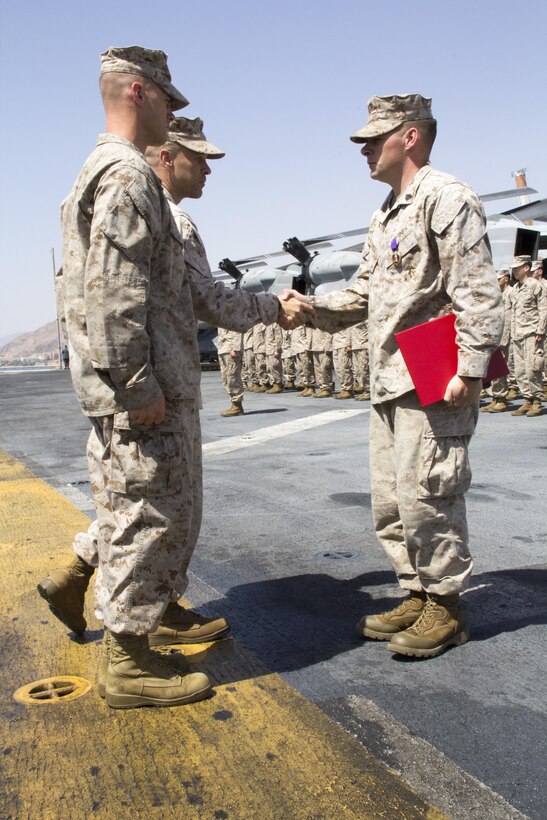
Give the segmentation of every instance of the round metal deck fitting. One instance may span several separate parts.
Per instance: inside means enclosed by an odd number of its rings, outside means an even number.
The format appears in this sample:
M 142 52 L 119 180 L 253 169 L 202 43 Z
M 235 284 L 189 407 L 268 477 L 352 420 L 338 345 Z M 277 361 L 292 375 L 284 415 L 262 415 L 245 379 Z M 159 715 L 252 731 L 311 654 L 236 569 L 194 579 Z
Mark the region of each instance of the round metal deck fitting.
M 27 705 L 39 705 L 72 701 L 87 693 L 91 688 L 91 683 L 86 679 L 74 676 L 57 676 L 39 680 L 23 686 L 16 690 L 13 696 L 17 702 Z

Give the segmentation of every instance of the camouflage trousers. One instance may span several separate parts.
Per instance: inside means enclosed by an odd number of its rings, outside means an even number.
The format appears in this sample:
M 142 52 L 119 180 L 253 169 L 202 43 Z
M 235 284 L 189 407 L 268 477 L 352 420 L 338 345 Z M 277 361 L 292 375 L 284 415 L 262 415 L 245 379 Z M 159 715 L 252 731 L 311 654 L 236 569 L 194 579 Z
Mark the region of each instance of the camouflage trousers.
M 219 360 L 220 368 L 223 385 L 232 402 L 241 402 L 244 391 L 244 386 L 242 378 L 242 364 L 243 356 L 241 352 L 236 351 L 236 356 L 232 357 L 229 353 L 219 354 Z
M 297 361 L 299 373 L 299 383 L 304 387 L 310 387 L 314 385 L 314 373 L 312 355 L 309 351 L 304 351 L 297 354 Z
M 354 384 L 356 386 L 360 386 L 368 390 L 370 385 L 369 364 L 369 353 L 368 348 L 362 348 L 357 350 L 352 350 L 352 361 Z
M 283 372 L 281 356 L 280 354 L 267 354 L 266 359 L 266 365 L 269 381 L 273 384 L 282 384 L 283 378 Z
M 472 571 L 472 561 L 468 547 L 468 534 L 464 494 L 470 485 L 471 473 L 468 457 L 468 444 L 476 424 L 478 407 L 454 408 L 442 402 L 422 408 L 414 391 L 394 400 L 372 405 L 370 424 L 370 461 L 373 519 L 377 537 L 396 573 L 400 586 L 406 590 L 426 590 L 443 596 L 460 592 L 467 584 Z
M 87 450 L 88 462 L 97 516 L 87 533 L 77 535 L 74 545 L 75 550 L 86 562 L 99 567 L 95 588 L 95 613 L 115 633 L 145 634 L 155 630 L 168 603 L 181 597 L 187 586 L 187 570 L 200 532 L 202 515 L 202 466 L 201 435 L 198 406 L 192 399 L 176 402 L 176 408 L 161 425 L 130 429 L 126 413 L 94 419 Z
M 515 375 L 519 389 L 525 399 L 543 399 L 543 385 L 544 351 L 543 342 L 537 344 L 535 335 L 530 335 L 521 340 L 513 340 Z
M 510 374 L 506 374 L 508 375 L 499 377 L 493 380 L 491 384 L 492 398 L 506 398 L 509 391 L 509 380 Z M 508 345 L 500 345 L 500 349 L 507 364 L 509 362 L 510 350 L 509 343 Z
M 266 357 L 265 353 L 254 353 L 255 363 L 255 367 L 253 377 L 253 384 L 268 385 L 268 374 L 266 364 Z
M 332 388 L 333 376 L 333 363 L 332 352 L 328 351 L 313 351 L 313 367 L 315 384 L 319 385 L 320 388 L 329 390 Z
M 344 348 L 338 348 L 333 351 L 333 360 L 334 368 L 341 390 L 352 390 L 353 386 L 352 355 Z
M 242 379 L 244 386 L 255 383 L 254 370 L 255 372 L 255 365 L 254 352 L 252 348 L 246 348 L 243 352 Z
M 294 382 L 296 378 L 296 356 L 292 355 L 287 355 L 289 356 L 282 357 L 282 368 L 284 377 L 287 382 Z

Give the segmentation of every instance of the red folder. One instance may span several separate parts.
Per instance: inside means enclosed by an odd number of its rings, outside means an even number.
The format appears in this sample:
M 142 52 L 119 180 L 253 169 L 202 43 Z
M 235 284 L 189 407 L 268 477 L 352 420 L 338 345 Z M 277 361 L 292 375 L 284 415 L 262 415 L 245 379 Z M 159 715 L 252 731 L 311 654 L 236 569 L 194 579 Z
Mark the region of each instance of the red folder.
M 422 405 L 425 406 L 443 399 L 449 382 L 457 372 L 458 362 L 458 347 L 456 343 L 455 315 L 451 313 L 437 319 L 421 324 L 410 329 L 394 334 Z M 501 350 L 497 348 L 492 356 L 484 381 L 490 381 L 508 374 L 508 369 Z

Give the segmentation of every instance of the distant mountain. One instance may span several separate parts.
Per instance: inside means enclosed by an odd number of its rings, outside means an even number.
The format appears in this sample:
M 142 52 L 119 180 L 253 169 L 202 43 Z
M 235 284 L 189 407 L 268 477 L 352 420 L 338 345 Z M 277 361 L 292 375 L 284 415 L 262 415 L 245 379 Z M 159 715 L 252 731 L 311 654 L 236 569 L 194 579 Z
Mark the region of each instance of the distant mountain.
M 55 320 L 33 331 L 18 335 L 6 344 L 0 347 L 0 359 L 7 360 L 36 357 L 57 358 L 58 352 L 57 322 Z
M 13 339 L 22 334 L 20 330 L 19 332 L 8 334 L 1 337 L 0 338 L 0 348 L 4 345 L 5 345 Z

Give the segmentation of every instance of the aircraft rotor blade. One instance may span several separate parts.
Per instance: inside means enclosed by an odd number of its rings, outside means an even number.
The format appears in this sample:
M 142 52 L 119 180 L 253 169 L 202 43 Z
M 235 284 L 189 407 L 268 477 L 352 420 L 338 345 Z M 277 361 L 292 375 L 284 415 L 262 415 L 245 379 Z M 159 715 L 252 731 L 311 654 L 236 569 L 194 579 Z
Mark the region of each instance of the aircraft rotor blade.
M 530 187 L 524 187 L 522 188 L 513 188 L 503 191 L 495 192 L 483 195 L 480 195 L 480 199 L 484 202 L 492 201 L 500 199 L 510 198 L 524 196 L 537 193 L 537 191 Z

